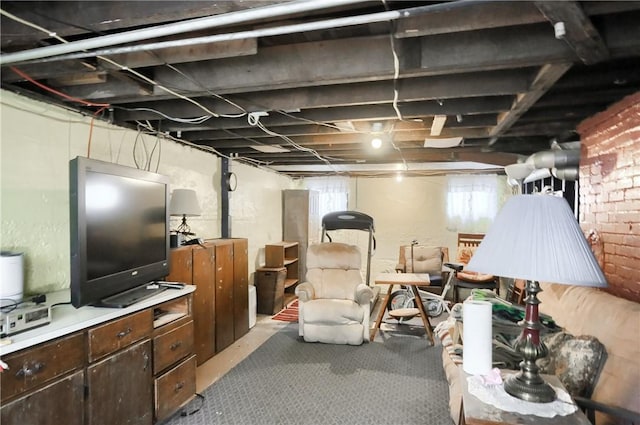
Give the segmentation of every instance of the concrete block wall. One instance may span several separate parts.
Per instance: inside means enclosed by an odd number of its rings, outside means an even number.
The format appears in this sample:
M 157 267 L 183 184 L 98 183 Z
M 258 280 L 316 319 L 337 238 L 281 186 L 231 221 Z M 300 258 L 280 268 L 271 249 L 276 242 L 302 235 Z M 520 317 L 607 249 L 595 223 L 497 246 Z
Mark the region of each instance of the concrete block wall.
M 586 235 L 594 229 L 599 236 L 599 250 L 596 255 L 603 266 L 604 272 L 609 284 L 607 291 L 617 296 L 640 302 L 640 91 L 623 99 L 606 110 L 582 122 L 577 129 L 581 137 L 580 188 L 580 224 Z

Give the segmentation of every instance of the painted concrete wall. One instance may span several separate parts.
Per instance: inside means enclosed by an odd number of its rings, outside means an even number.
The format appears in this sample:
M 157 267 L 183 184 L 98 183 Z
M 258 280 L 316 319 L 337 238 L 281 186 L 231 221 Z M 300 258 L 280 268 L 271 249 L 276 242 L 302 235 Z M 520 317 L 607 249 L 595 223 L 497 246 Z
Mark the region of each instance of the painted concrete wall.
M 417 240 L 420 245 L 441 246 L 448 247 L 451 261 L 456 261 L 457 232 L 486 233 L 488 229 L 487 225 L 470 226 L 463 229 L 448 228 L 446 209 L 447 183 L 447 176 L 408 177 L 399 182 L 394 178 L 357 178 L 352 183 L 351 208 L 371 215 L 375 219 L 377 248 L 372 261 L 372 279 L 379 272 L 394 271 L 398 259 L 400 246 L 410 244 L 412 240 Z M 499 193 L 499 202 L 501 206 L 509 192 L 505 176 L 498 177 Z M 366 248 L 364 236 L 360 235 L 358 243 Z
M 25 292 L 47 292 L 69 287 L 69 212 L 68 161 L 79 155 L 87 157 L 91 118 L 2 91 L 0 114 L 1 131 L 0 210 L 0 245 L 3 250 L 23 252 L 25 257 Z M 282 239 L 281 190 L 292 187 L 292 180 L 272 172 L 233 163 L 232 168 L 238 179 L 237 190 L 231 194 L 232 237 L 247 237 L 249 244 L 249 271 L 251 276 L 263 253 L 264 244 Z M 170 176 L 172 188 L 191 188 L 197 191 L 203 215 L 187 219 L 189 224 L 198 237 L 215 238 L 221 235 L 219 195 L 220 179 L 220 160 L 212 154 L 164 139 L 156 148 L 150 162 L 150 170 Z M 116 127 L 96 120 L 93 125 L 90 157 L 135 167 L 134 155 L 139 164 L 145 165 L 158 139 L 150 135 L 139 136 L 136 131 Z M 178 226 L 180 218 L 171 218 L 171 229 Z

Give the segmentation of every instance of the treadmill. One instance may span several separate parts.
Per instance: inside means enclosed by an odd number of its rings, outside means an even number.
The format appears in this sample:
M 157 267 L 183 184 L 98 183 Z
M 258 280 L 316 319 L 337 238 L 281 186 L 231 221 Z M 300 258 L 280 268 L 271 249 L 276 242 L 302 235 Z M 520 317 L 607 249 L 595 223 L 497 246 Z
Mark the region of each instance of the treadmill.
M 325 214 L 322 219 L 322 232 L 321 241 L 324 242 L 326 237 L 329 242 L 333 242 L 330 236 L 327 232 L 329 231 L 349 229 L 367 231 L 369 235 L 367 258 L 366 281 L 367 285 L 372 286 L 370 282 L 370 276 L 371 260 L 376 248 L 376 242 L 374 234 L 375 231 L 373 218 L 366 214 L 355 211 L 339 211 Z

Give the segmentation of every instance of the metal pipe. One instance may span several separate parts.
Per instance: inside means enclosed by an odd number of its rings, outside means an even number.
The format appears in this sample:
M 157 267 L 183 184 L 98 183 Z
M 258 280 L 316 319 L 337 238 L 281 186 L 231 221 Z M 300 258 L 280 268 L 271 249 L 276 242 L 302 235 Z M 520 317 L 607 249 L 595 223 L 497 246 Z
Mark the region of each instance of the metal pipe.
M 559 179 L 566 181 L 575 181 L 578 179 L 579 173 L 578 167 L 570 167 L 566 168 L 552 168 L 552 175 Z
M 41 63 L 100 56 L 132 53 L 142 51 L 189 46 L 253 38 L 297 33 L 371 23 L 394 20 L 401 18 L 403 14 L 399 11 L 388 11 L 373 14 L 331 19 L 327 20 L 269 28 L 260 29 L 198 37 L 180 40 L 175 40 L 118 47 L 67 54 L 27 61 L 25 63 Z
M 363 2 L 367 0 L 325 0 L 321 1 L 309 0 L 299 0 L 286 3 L 210 16 L 113 34 L 56 45 L 0 55 L 0 65 L 6 65 L 41 58 L 132 42 L 206 29 L 214 27 L 241 23 L 253 20 L 276 17 L 298 13 Z
M 338 18 L 328 20 L 225 34 L 162 42 L 93 51 L 85 51 L 94 48 L 99 48 L 202 29 L 234 24 L 254 19 L 274 17 L 288 14 L 368 1 L 366 0 L 300 0 L 302 1 L 230 13 L 131 31 L 19 52 L 0 55 L 0 66 L 15 63 L 35 63 L 100 56 L 166 48 L 235 40 L 264 36 L 279 35 L 393 20 L 434 12 L 439 12 L 467 7 L 471 4 L 488 3 L 494 0 L 463 0 L 441 3 L 395 11 L 388 11 L 352 17 Z M 272 12 L 259 14 L 256 12 Z
M 527 158 L 526 163 L 532 165 L 535 169 L 546 168 L 554 168 L 552 167 L 560 168 L 569 167 L 578 165 L 580 160 L 580 150 L 550 150 L 548 151 L 542 151 L 533 154 Z

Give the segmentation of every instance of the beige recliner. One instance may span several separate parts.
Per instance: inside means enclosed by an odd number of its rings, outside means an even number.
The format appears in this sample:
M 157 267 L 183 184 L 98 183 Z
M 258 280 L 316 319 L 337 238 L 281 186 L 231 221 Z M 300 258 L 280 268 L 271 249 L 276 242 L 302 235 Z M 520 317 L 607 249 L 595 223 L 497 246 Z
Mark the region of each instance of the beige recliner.
M 373 290 L 363 282 L 361 271 L 361 253 L 357 246 L 332 242 L 310 245 L 307 251 L 307 270 L 306 281 L 297 286 L 295 292 L 299 299 L 299 334 L 308 342 L 359 345 L 370 339 L 370 304 L 373 297 Z

